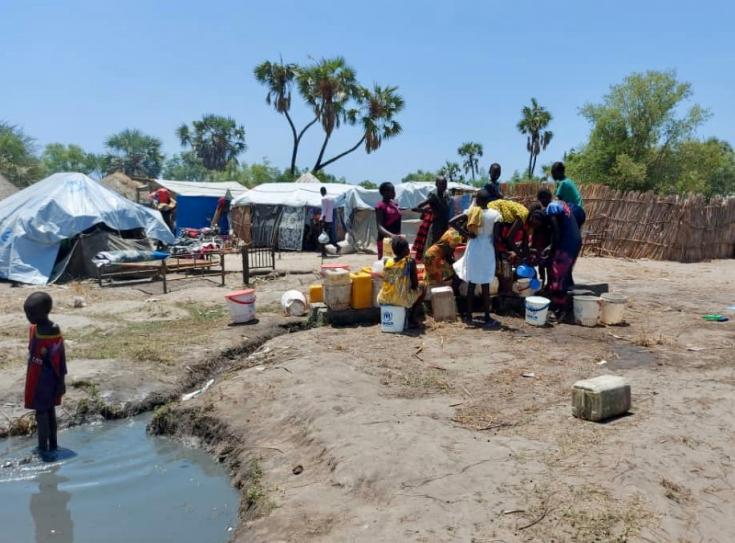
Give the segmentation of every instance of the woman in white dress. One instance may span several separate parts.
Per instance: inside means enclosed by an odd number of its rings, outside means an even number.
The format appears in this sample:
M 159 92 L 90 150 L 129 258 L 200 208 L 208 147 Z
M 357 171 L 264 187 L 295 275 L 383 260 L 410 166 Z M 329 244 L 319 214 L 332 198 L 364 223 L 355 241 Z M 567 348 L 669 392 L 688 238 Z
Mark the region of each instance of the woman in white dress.
M 499 323 L 490 317 L 490 284 L 495 275 L 495 259 L 494 236 L 495 225 L 499 223 L 501 219 L 500 213 L 486 207 L 492 198 L 488 191 L 483 189 L 476 194 L 475 203 L 465 213 L 451 220 L 450 225 L 459 230 L 469 238 L 466 250 L 462 258 L 454 263 L 454 270 L 460 279 L 468 283 L 467 290 L 465 321 L 471 324 L 475 285 L 481 284 L 485 326 L 491 328 L 499 327 Z

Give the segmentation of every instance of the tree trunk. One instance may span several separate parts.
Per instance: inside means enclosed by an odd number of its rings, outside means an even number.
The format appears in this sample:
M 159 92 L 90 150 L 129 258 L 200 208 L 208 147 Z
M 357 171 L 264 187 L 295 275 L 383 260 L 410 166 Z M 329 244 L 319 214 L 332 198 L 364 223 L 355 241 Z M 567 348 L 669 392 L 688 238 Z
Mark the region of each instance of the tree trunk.
M 532 176 L 532 168 L 533 156 L 533 151 L 532 149 L 529 153 L 529 157 L 528 174 L 529 180 Z
M 299 143 L 296 129 L 294 124 L 287 110 L 283 112 L 290 126 L 292 132 L 293 140 L 292 155 L 291 159 L 290 170 L 291 176 L 293 176 L 295 172 L 295 166 L 297 154 L 298 144 Z
M 322 145 L 316 162 L 312 170 L 316 172 L 320 170 L 325 166 L 322 164 L 322 160 L 331 135 L 331 133 L 326 133 L 323 144 Z
M 473 183 L 475 180 L 475 163 L 473 157 L 470 157 L 471 174 Z
M 359 148 L 363 144 L 365 140 L 364 134 L 363 136 L 354 146 L 343 152 L 333 157 L 326 161 L 317 168 L 313 171 L 318 171 L 343 157 Z
M 538 154 L 533 154 L 533 161 L 531 169 L 531 179 L 533 179 L 533 176 L 535 172 L 535 168 Z

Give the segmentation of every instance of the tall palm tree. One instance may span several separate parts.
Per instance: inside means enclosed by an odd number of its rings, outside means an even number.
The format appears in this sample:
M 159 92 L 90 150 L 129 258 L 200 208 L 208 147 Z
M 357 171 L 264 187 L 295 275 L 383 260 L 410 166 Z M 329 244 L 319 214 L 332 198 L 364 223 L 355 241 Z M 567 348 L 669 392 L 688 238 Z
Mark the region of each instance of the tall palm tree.
M 290 170 L 292 177 L 296 172 L 296 163 L 299 144 L 305 132 L 319 120 L 318 114 L 298 132 L 290 113 L 293 87 L 296 79 L 302 68 L 295 64 L 284 64 L 282 60 L 278 62 L 265 61 L 255 67 L 254 72 L 256 80 L 267 87 L 266 103 L 273 106 L 277 112 L 284 115 L 288 122 L 292 132 L 293 142 Z
M 447 181 L 454 182 L 460 179 L 460 175 L 461 169 L 459 164 L 455 162 L 448 161 L 440 168 L 439 173 L 447 178 Z
M 457 151 L 460 156 L 464 158 L 463 166 L 466 173 L 470 173 L 473 182 L 474 180 L 479 167 L 479 159 L 483 154 L 483 148 L 480 143 L 472 142 L 466 142 L 459 147 Z
M 106 139 L 105 144 L 109 152 L 102 158 L 107 172 L 121 171 L 127 175 L 154 178 L 158 176 L 163 166 L 163 155 L 161 151 L 161 141 L 157 138 L 147 135 L 136 129 L 127 129 Z
M 201 120 L 192 122 L 191 128 L 183 123 L 177 130 L 177 135 L 183 147 L 189 145 L 203 165 L 209 170 L 224 171 L 229 164 L 237 164 L 237 156 L 246 150 L 244 126 L 237 124 L 235 120 L 229 117 L 208 114 L 203 116 Z
M 318 171 L 337 160 L 354 151 L 364 144 L 366 153 L 370 154 L 380 148 L 384 140 L 392 138 L 401 133 L 402 127 L 395 117 L 404 107 L 405 103 L 403 99 L 397 92 L 398 87 L 382 87 L 378 85 L 374 85 L 373 89 L 359 88 L 355 89 L 354 94 L 359 108 L 353 108 L 345 112 L 345 120 L 351 124 L 359 123 L 362 127 L 362 135 L 355 145 L 343 152 L 323 162 L 321 154 L 313 171 Z
M 531 105 L 522 107 L 522 117 L 517 126 L 518 130 L 522 133 L 527 135 L 527 149 L 529 153 L 528 178 L 533 178 L 537 157 L 541 151 L 546 149 L 553 137 L 553 133 L 545 129 L 551 121 L 553 117 L 546 109 L 539 105 L 535 98 L 531 98 Z
M 303 98 L 312 108 L 324 131 L 324 140 L 313 170 L 317 171 L 325 166 L 322 163 L 325 151 L 334 130 L 344 122 L 350 122 L 354 120 L 354 116 L 348 117 L 348 105 L 351 99 L 356 96 L 358 89 L 355 72 L 346 62 L 342 56 L 329 59 L 322 59 L 312 66 L 306 68 L 298 74 L 297 79 L 299 90 Z

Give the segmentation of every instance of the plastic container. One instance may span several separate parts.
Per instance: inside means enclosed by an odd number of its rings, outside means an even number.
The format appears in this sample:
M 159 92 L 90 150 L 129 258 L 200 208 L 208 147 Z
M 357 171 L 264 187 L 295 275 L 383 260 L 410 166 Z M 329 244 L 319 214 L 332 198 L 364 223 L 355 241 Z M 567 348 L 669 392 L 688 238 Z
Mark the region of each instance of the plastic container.
M 233 323 L 244 323 L 252 321 L 256 318 L 256 308 L 255 304 L 256 300 L 255 289 L 247 289 L 228 293 L 225 297 L 230 315 Z
M 593 327 L 597 325 L 600 317 L 600 298 L 596 296 L 584 295 L 579 296 L 574 296 L 573 301 L 575 323 L 588 327 Z
M 451 287 L 444 286 L 442 287 L 436 287 L 431 289 L 431 297 L 433 317 L 437 321 L 452 321 L 456 320 L 457 314 L 454 293 Z
M 612 325 L 619 324 L 624 322 L 625 305 L 628 299 L 623 295 L 611 293 L 605 293 L 600 296 L 600 321 L 605 324 Z
M 530 279 L 536 277 L 536 272 L 533 267 L 526 264 L 520 264 L 516 269 L 516 273 L 517 277 L 522 278 L 526 278 Z
M 322 277 L 325 277 L 326 272 L 330 271 L 341 270 L 348 272 L 351 270 L 350 265 L 336 262 L 328 263 L 320 265 L 320 273 Z
M 535 292 L 530 288 L 531 278 L 519 278 L 513 285 L 513 292 L 523 297 L 531 296 Z
M 380 307 L 378 300 L 378 296 L 383 284 L 383 275 L 374 272 L 371 274 L 372 286 L 372 306 L 376 308 Z
M 323 286 L 319 283 L 315 284 L 309 286 L 309 302 L 313 304 L 314 303 L 322 303 L 324 299 Z
M 324 302 L 328 308 L 334 311 L 342 311 L 350 308 L 352 286 L 350 282 L 346 284 L 324 284 Z
M 371 275 L 366 273 L 361 272 L 351 274 L 352 285 L 350 305 L 354 309 L 366 309 L 372 307 L 373 303 L 373 285 Z
M 406 308 L 398 306 L 385 305 L 381 305 L 381 331 L 389 333 L 399 333 L 403 332 L 405 325 Z
M 388 237 L 389 238 L 383 238 L 382 242 L 383 244 L 383 256 L 386 257 L 392 257 L 394 256 L 391 243 L 392 243 L 392 238 Z
M 572 415 L 585 420 L 600 421 L 625 414 L 631 409 L 631 388 L 622 377 L 611 375 L 604 375 L 595 378 L 579 381 L 573 385 L 572 394 Z
M 525 321 L 529 324 L 535 326 L 545 326 L 547 322 L 548 310 L 551 302 L 547 298 L 536 296 L 531 296 L 525 299 L 525 306 L 526 310 L 525 317 Z
M 323 279 L 323 283 L 324 287 L 331 285 L 341 285 L 350 284 L 351 281 L 350 276 L 350 272 L 347 270 L 341 268 L 339 269 L 330 270 L 326 270 L 322 273 Z
M 376 260 L 372 265 L 370 270 L 374 273 L 382 274 L 384 269 L 384 264 L 383 260 Z
M 304 294 L 297 290 L 289 290 L 282 295 L 281 304 L 287 314 L 296 317 L 303 316 L 306 312 L 306 300 Z

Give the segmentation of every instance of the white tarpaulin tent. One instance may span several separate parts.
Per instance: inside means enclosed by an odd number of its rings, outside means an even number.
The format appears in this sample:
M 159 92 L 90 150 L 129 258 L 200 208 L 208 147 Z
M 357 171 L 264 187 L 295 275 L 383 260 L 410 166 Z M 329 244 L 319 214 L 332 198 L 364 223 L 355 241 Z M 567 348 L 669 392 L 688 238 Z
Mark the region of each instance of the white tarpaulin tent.
M 310 172 L 306 172 L 297 178 L 294 182 L 297 183 L 306 183 L 319 184 L 322 182 Z
M 154 181 L 159 185 L 178 195 L 185 196 L 195 196 L 224 197 L 229 191 L 233 199 L 245 193 L 248 189 L 241 184 L 235 181 L 211 182 L 187 181 L 180 181 L 159 179 Z
M 169 244 L 174 242 L 174 237 L 158 212 L 137 204 L 110 190 L 82 173 L 57 173 L 3 200 L 0 204 L 0 278 L 31 284 L 46 284 L 51 276 L 61 243 L 78 235 L 96 225 L 104 225 L 112 230 L 124 231 L 142 229 L 146 237 Z
M 283 183 L 266 183 L 257 186 L 233 200 L 232 207 L 252 205 L 280 205 L 292 207 L 320 207 L 322 197 L 320 191 L 322 187 L 326 188 L 328 196 L 337 199 L 340 195 L 353 189 L 353 185 L 333 183 L 301 183 L 297 184 L 285 182 Z

